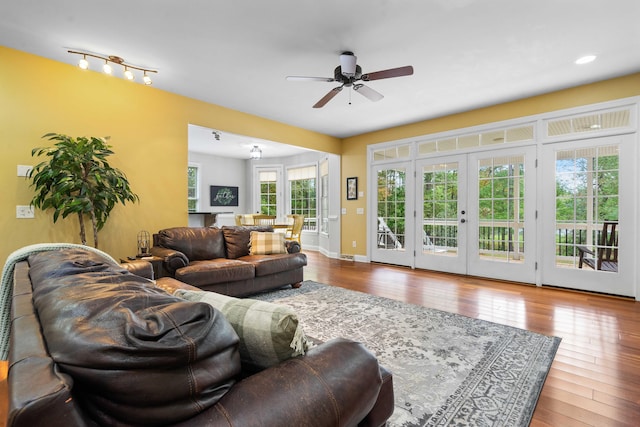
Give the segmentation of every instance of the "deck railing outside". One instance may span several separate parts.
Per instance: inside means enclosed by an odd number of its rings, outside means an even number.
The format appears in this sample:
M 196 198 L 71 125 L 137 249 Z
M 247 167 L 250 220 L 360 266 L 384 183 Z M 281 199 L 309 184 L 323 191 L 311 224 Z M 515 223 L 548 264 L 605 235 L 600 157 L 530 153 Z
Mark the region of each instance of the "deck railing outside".
M 493 251 L 509 253 L 524 253 L 525 247 L 524 236 L 524 223 L 510 224 L 506 222 L 481 222 L 479 226 L 479 236 L 478 247 L 480 251 Z M 559 261 L 573 262 L 578 255 L 576 245 L 593 246 L 594 243 L 599 241 L 602 228 L 601 224 L 573 223 L 558 223 L 556 225 L 556 256 Z M 452 250 L 457 250 L 457 239 L 458 227 L 457 219 L 430 221 L 423 223 L 423 246 L 434 246 L 448 252 Z M 394 249 L 402 249 L 405 245 L 405 235 L 401 232 L 393 231 L 393 222 L 390 227 L 384 219 L 378 218 L 377 244 L 379 248 Z

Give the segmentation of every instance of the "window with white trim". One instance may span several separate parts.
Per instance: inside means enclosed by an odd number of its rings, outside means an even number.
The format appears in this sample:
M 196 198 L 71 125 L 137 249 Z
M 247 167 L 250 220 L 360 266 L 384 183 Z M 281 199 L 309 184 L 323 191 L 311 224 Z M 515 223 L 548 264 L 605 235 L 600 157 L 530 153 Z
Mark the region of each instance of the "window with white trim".
M 320 212 L 320 232 L 325 233 L 325 234 L 329 232 L 329 165 L 328 160 L 325 160 L 320 163 L 319 167 L 320 183 L 320 203 L 321 207 Z
M 192 212 L 196 212 L 198 210 L 199 198 L 199 189 L 200 185 L 199 180 L 199 166 L 195 164 L 189 164 L 187 169 L 188 183 L 188 211 Z
M 313 231 L 317 231 L 317 189 L 317 176 L 316 165 L 288 169 L 287 174 L 287 180 L 289 185 L 290 205 L 290 214 L 300 214 L 304 215 L 304 221 L 303 230 Z
M 263 171 L 259 171 L 260 200 L 259 213 L 267 215 L 277 215 L 277 171 L 273 170 L 267 170 Z

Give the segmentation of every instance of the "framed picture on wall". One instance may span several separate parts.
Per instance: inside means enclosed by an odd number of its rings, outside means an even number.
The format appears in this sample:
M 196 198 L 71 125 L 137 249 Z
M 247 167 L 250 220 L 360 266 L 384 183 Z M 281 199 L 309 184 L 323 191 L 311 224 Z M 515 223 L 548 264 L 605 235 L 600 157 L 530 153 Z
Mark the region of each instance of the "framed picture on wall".
M 210 185 L 210 206 L 238 206 L 238 187 L 234 186 L 220 186 Z
M 357 200 L 358 196 L 358 178 L 356 177 L 350 177 L 348 178 L 347 179 L 347 200 Z

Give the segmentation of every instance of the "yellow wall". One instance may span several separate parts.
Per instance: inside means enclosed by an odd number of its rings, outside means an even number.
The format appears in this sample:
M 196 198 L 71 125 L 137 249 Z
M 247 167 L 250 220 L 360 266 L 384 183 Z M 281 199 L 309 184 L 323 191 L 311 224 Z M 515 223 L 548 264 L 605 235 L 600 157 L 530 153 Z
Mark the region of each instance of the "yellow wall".
M 100 236 L 100 248 L 117 258 L 133 254 L 136 250 L 136 234 L 143 229 L 153 233 L 161 228 L 187 224 L 186 193 L 187 127 L 189 123 L 342 155 L 341 174 L 342 207 L 347 208 L 347 214 L 341 216 L 341 253 L 366 255 L 366 195 L 355 201 L 346 201 L 346 177 L 357 176 L 360 191 L 366 189 L 366 145 L 433 133 L 631 96 L 640 95 L 640 73 L 554 93 L 340 140 L 335 138 L 169 93 L 150 87 L 53 61 L 0 46 L 0 142 L 3 154 L 0 158 L 0 175 L 3 188 L 0 192 L 0 260 L 4 260 L 12 251 L 29 244 L 44 242 L 79 242 L 77 219 L 72 217 L 52 225 L 50 214 L 36 211 L 36 219 L 15 219 L 15 205 L 28 205 L 33 195 L 28 180 L 16 176 L 16 165 L 35 165 L 30 149 L 48 144 L 40 137 L 49 131 L 76 136 L 111 136 L 110 142 L 115 152 L 112 164 L 124 171 L 141 200 L 139 204 L 116 207 Z M 356 215 L 356 208 L 365 208 L 365 215 Z M 351 248 L 355 239 L 357 247 Z
M 543 95 L 416 123 L 351 137 L 342 141 L 342 177 L 357 176 L 360 189 L 366 189 L 366 155 L 367 145 L 431 134 L 489 123 L 538 114 L 574 107 L 640 95 L 640 72 L 631 75 L 559 91 Z M 342 216 L 342 234 L 341 245 L 343 253 L 366 256 L 366 228 L 365 224 L 367 195 L 355 201 L 346 201 L 346 191 L 343 186 L 342 194 L 343 206 L 347 208 L 347 214 Z M 364 208 L 365 215 L 356 215 L 356 208 Z M 357 248 L 351 248 L 354 239 L 357 243 Z
M 100 235 L 100 248 L 117 258 L 136 254 L 136 234 L 142 229 L 153 232 L 165 227 L 187 225 L 188 217 L 186 202 L 187 129 L 188 123 L 333 153 L 340 154 L 340 140 L 335 138 L 176 95 L 137 83 L 91 71 L 83 71 L 76 67 L 0 46 L 0 142 L 3 154 L 0 158 L 0 175 L 3 188 L 0 192 L 0 260 L 4 260 L 12 251 L 29 244 L 45 242 L 80 242 L 77 218 L 68 218 L 53 225 L 50 214 L 37 210 L 34 219 L 16 219 L 16 205 L 29 205 L 34 193 L 27 179 L 17 176 L 17 165 L 35 165 L 36 159 L 30 156 L 32 148 L 49 144 L 40 137 L 49 131 L 74 136 L 109 136 L 115 154 L 111 163 L 126 174 L 134 191 L 140 196 L 140 204 L 117 205 Z

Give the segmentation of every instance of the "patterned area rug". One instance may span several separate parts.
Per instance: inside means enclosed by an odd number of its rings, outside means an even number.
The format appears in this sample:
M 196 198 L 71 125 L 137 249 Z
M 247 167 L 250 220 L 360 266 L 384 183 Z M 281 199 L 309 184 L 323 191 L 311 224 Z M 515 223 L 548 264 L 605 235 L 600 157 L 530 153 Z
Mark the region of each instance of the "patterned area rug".
M 540 392 L 561 339 L 550 337 L 519 329 L 375 296 L 309 281 L 305 281 L 300 289 L 282 289 L 251 297 L 288 305 L 295 309 L 307 335 L 323 340 L 339 337 L 349 338 L 364 343 L 394 375 L 395 410 L 388 424 L 395 427 L 424 426 L 528 426 Z

